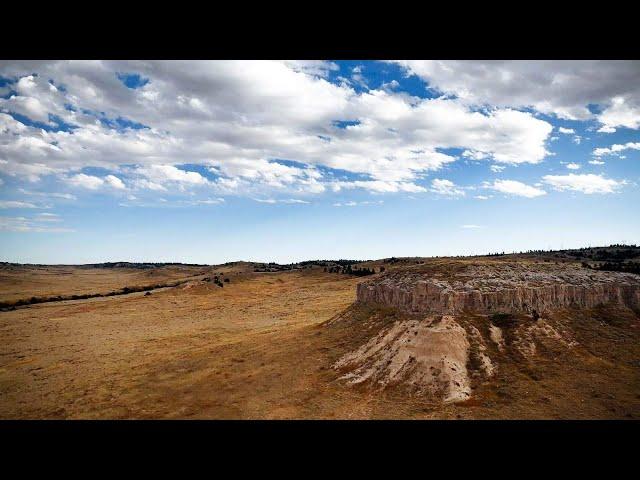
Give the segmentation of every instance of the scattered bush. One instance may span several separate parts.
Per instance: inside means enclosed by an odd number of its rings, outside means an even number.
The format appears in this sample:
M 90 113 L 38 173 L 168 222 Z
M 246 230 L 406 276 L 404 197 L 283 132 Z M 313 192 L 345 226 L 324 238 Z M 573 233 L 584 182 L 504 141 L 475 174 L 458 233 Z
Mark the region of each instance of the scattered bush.
M 490 316 L 491 322 L 498 327 L 503 328 L 512 326 L 516 323 L 516 319 L 512 314 L 508 313 L 504 313 L 500 312 L 501 313 L 495 313 Z

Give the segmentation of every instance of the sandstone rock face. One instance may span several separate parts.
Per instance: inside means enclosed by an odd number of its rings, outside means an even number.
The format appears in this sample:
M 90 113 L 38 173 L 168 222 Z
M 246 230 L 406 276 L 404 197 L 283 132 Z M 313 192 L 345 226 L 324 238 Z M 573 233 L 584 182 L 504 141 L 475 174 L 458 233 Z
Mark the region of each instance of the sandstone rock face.
M 445 314 L 456 314 L 466 311 L 489 314 L 495 312 L 531 312 L 535 310 L 539 313 L 566 307 L 589 308 L 612 302 L 635 308 L 640 308 L 640 277 L 628 273 L 596 271 L 572 265 L 505 263 L 496 262 L 492 264 L 468 264 L 451 275 L 433 275 L 418 271 L 391 272 L 380 277 L 358 284 L 356 297 L 359 302 L 380 304 L 412 313 Z

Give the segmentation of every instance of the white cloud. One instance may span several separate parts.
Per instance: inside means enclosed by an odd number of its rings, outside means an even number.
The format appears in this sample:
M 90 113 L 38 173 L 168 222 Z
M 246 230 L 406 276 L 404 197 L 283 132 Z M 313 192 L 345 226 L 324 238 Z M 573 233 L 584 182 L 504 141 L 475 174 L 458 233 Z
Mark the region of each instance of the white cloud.
M 604 161 L 600 161 L 600 160 L 595 159 L 590 161 L 587 163 L 594 165 L 604 165 L 605 163 Z
M 0 201 L 0 208 L 4 209 L 13 208 L 30 208 L 28 209 L 37 208 L 41 208 L 36 205 L 32 203 L 28 202 L 18 201 Z
M 640 129 L 639 62 L 587 62 L 539 61 L 491 62 L 401 62 L 409 71 L 428 81 L 430 86 L 457 98 L 420 99 L 395 90 L 397 82 L 359 93 L 347 84 L 335 85 L 326 80 L 339 67 L 327 61 L 275 62 L 52 61 L 36 62 L 8 61 L 0 64 L 0 75 L 19 79 L 12 87 L 18 93 L 9 99 L 0 99 L 0 172 L 34 182 L 47 175 L 69 180 L 69 184 L 92 190 L 100 188 L 166 191 L 206 188 L 218 195 L 229 193 L 265 197 L 358 188 L 375 193 L 422 192 L 428 190 L 418 183 L 426 175 L 458 160 L 448 149 L 461 149 L 464 159 L 495 162 L 490 168 L 496 173 L 504 164 L 539 163 L 550 153 L 544 148 L 554 127 L 532 114 L 515 109 L 527 107 L 564 118 L 598 120 L 604 133 L 623 127 Z M 51 115 L 77 127 L 71 132 L 28 127 L 6 113 L 16 112 L 55 128 Z M 114 72 L 138 72 L 150 82 L 137 90 L 124 87 Z M 364 180 L 340 181 L 319 166 L 356 173 Z M 640 146 L 636 142 L 594 150 L 596 157 Z M 76 173 L 89 165 L 115 172 L 104 177 Z M 189 163 L 212 169 L 216 177 L 212 180 L 181 165 Z M 141 123 L 149 128 L 112 127 L 118 117 Z M 586 107 L 591 104 L 601 105 L 601 113 L 594 114 Z M 439 193 L 450 191 L 445 184 L 430 186 Z M 356 122 L 347 128 L 338 128 L 336 121 Z M 559 127 L 561 134 L 576 135 L 573 129 Z M 272 159 L 289 159 L 299 163 L 285 164 Z M 53 88 L 48 79 L 65 88 Z
M 291 204 L 309 204 L 310 202 L 304 200 L 298 199 L 275 199 L 271 198 L 263 199 L 259 199 L 255 198 L 254 201 L 261 203 L 276 204 L 276 203 Z
M 287 60 L 285 63 L 296 72 L 303 72 L 310 75 L 314 75 L 320 77 L 327 77 L 330 71 L 334 71 L 339 70 L 339 66 L 336 63 L 319 60 Z
M 543 177 L 543 182 L 551 186 L 555 189 L 561 191 L 574 191 L 589 194 L 599 193 L 602 194 L 615 192 L 618 188 L 627 182 L 604 178 L 602 175 L 588 174 L 570 174 L 568 175 L 547 175 Z
M 51 198 L 56 198 L 68 200 L 77 200 L 76 196 L 68 193 L 58 192 L 42 192 L 32 191 L 21 188 L 19 190 L 22 194 Z
M 581 165 L 576 163 L 568 163 L 567 165 L 566 163 L 566 168 L 567 168 L 571 170 L 577 170 L 581 168 Z
M 113 188 L 117 190 L 122 190 L 126 189 L 124 183 L 117 177 L 113 175 L 108 175 L 104 177 L 100 177 L 79 173 L 67 178 L 68 183 L 73 186 L 91 190 L 97 190 L 103 187 Z
M 131 188 L 164 189 L 167 182 L 176 182 L 183 189 L 206 185 L 224 192 L 250 195 L 275 189 L 319 194 L 334 182 L 316 168 L 320 165 L 359 174 L 376 182 L 368 185 L 378 191 L 424 191 L 414 183 L 424 172 L 438 170 L 457 159 L 441 150 L 457 147 L 473 154 L 473 158 L 505 163 L 538 163 L 548 154 L 544 145 L 553 127 L 529 113 L 503 108 L 478 111 L 459 99 L 422 99 L 391 90 L 398 85 L 358 93 L 348 85 L 336 85 L 326 81 L 327 73 L 338 67 L 328 62 L 224 61 L 149 62 L 129 61 L 0 62 L 0 75 L 20 78 L 19 100 L 0 99 L 0 109 L 48 120 L 49 113 L 76 127 L 72 132 L 29 127 L 0 112 L 0 171 L 35 181 L 47 174 L 69 176 L 90 165 L 119 173 L 117 178 Z M 150 81 L 136 90 L 124 87 L 115 72 L 136 72 Z M 217 168 L 221 176 L 212 182 L 196 172 L 179 171 L 187 163 Z M 119 117 L 140 123 L 150 128 L 113 127 Z M 305 168 L 279 164 L 272 159 L 289 159 L 306 164 Z M 337 128 L 335 121 L 360 122 L 347 128 Z M 49 78 L 66 89 L 51 88 Z M 114 181 L 109 186 L 120 189 L 120 184 Z M 178 169 L 160 172 L 157 167 Z M 90 184 L 88 179 L 76 180 L 81 184 Z M 123 177 L 121 173 L 131 173 L 134 178 Z
M 209 181 L 198 172 L 182 170 L 172 165 L 150 165 L 148 166 L 137 169 L 137 173 L 141 174 L 156 185 L 161 185 L 167 182 L 175 182 L 196 185 L 205 185 Z
M 217 198 L 211 198 L 199 200 L 192 201 L 187 203 L 193 205 L 216 205 L 220 204 L 225 203 L 225 199 L 223 198 L 219 197 Z
M 506 168 L 505 166 L 495 165 L 491 165 L 490 168 L 491 171 L 495 173 L 497 173 L 501 172 Z
M 615 144 L 610 147 L 596 148 L 593 152 L 594 156 L 600 157 L 605 155 L 609 155 L 618 154 L 623 151 L 629 149 L 640 150 L 640 142 L 629 142 L 625 144 Z
M 416 184 L 409 182 L 381 181 L 380 180 L 373 180 L 369 181 L 340 181 L 332 183 L 332 189 L 336 192 L 346 189 L 359 188 L 367 190 L 374 193 L 387 193 L 406 192 L 413 193 L 426 192 L 425 188 Z
M 483 160 L 488 158 L 489 156 L 487 153 L 478 151 L 466 150 L 465 150 L 462 155 L 463 157 L 472 159 L 473 160 Z
M 69 183 L 74 186 L 88 189 L 95 190 L 103 186 L 104 182 L 102 178 L 90 175 L 80 173 L 73 176 L 69 178 Z
M 47 226 L 49 225 L 40 225 L 38 222 L 43 220 L 34 219 L 30 219 L 23 217 L 8 217 L 0 216 L 0 231 L 21 232 L 53 233 L 63 233 L 74 232 L 74 229 Z
M 640 128 L 640 105 L 637 96 L 631 97 L 617 96 L 612 99 L 610 106 L 599 115 L 598 120 L 604 125 L 598 132 L 611 133 L 615 132 L 615 127 L 626 127 L 632 129 L 636 129 Z M 640 78 L 640 76 L 635 79 L 636 85 Z
M 430 86 L 447 94 L 454 94 L 469 104 L 519 108 L 530 107 L 544 114 L 554 114 L 563 119 L 582 120 L 596 118 L 606 127 L 626 126 L 637 129 L 640 121 L 640 61 L 564 61 L 560 60 L 540 61 L 521 60 L 517 61 L 471 61 L 467 60 L 451 61 L 398 61 L 407 71 L 424 79 Z M 595 116 L 587 107 L 592 104 L 601 105 L 604 110 Z
M 443 179 L 433 179 L 431 185 L 431 191 L 435 193 L 448 196 L 464 196 L 465 192 L 449 180 Z
M 389 82 L 386 82 L 382 84 L 381 88 L 384 90 L 392 90 L 398 88 L 400 84 L 399 83 L 398 81 L 394 79 Z
M 62 220 L 59 215 L 51 213 L 38 213 L 34 218 L 36 221 L 41 222 L 59 222 Z
M 547 194 L 544 190 L 528 185 L 518 181 L 510 180 L 498 180 L 488 187 L 500 192 L 511 195 L 527 197 L 528 198 L 533 198 Z
M 116 189 L 124 189 L 126 188 L 123 182 L 117 177 L 113 175 L 107 175 L 104 180 L 106 184 Z
M 490 195 L 478 195 L 473 198 L 481 200 L 487 200 L 493 197 Z
M 364 206 L 368 206 L 381 205 L 384 203 L 381 199 L 380 201 L 362 201 L 356 202 L 358 201 L 339 202 L 333 203 L 334 208 L 335 207 L 341 207 L 345 206 L 347 207 Z

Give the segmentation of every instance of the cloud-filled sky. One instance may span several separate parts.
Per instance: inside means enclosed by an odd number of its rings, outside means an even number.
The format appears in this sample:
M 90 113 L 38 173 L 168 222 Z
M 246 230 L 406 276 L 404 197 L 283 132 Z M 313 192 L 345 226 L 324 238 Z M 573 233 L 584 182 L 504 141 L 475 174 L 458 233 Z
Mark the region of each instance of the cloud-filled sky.
M 317 258 L 377 258 L 390 256 L 466 254 L 640 241 L 638 219 L 640 164 L 640 61 L 3 61 L 0 68 L 0 260 L 39 263 L 78 263 L 119 260 L 215 263 L 240 259 L 286 262 Z

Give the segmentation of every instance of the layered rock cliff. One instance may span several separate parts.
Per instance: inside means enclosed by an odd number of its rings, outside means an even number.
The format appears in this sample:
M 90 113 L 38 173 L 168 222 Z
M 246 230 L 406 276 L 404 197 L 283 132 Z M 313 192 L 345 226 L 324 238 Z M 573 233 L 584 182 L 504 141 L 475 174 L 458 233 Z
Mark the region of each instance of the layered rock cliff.
M 392 272 L 359 284 L 357 288 L 357 301 L 365 303 L 373 303 L 397 308 L 405 312 L 416 313 L 456 314 L 466 311 L 481 313 L 508 312 L 537 312 L 541 314 L 556 309 L 568 307 L 589 308 L 608 303 L 615 303 L 636 309 L 640 308 L 640 276 L 626 273 L 588 270 L 572 264 L 531 264 L 495 262 L 486 264 L 468 264 L 456 269 L 454 274 L 444 274 L 434 275 L 429 272 L 413 271 Z

